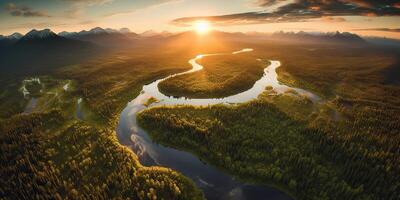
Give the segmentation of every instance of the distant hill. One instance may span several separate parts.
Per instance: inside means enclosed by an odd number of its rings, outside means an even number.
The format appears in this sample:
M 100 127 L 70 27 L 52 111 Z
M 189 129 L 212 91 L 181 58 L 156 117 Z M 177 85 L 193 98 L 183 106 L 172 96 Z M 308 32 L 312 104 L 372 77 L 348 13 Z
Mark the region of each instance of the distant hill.
M 152 36 L 153 37 L 164 38 L 167 40 L 171 40 L 171 41 L 175 40 L 179 40 L 184 38 L 193 42 L 197 40 L 208 41 L 213 40 L 211 41 L 218 40 L 224 41 L 227 40 L 234 40 L 251 39 L 251 36 L 245 34 L 240 32 L 234 32 L 212 31 L 210 32 L 206 35 L 200 35 L 194 31 L 186 31 L 184 32 L 176 33 L 160 34 L 162 33 Z
M 70 39 L 60 36 L 48 29 L 42 30 L 32 30 L 20 38 L 15 40 L 13 43 L 1 49 L 0 56 L 0 71 L 3 73 L 19 73 L 38 72 L 42 70 L 49 70 L 55 67 L 62 66 L 75 63 L 91 55 L 100 49 L 98 47 L 88 42 Z
M 310 33 L 301 31 L 296 33 L 294 32 L 285 32 L 281 31 L 275 33 L 271 35 L 270 39 L 280 40 L 284 40 L 292 42 L 307 43 L 335 44 L 345 45 L 350 44 L 348 45 L 360 44 L 366 44 L 367 42 L 362 38 L 356 34 L 351 33 L 347 32 L 340 32 L 316 33 Z
M 8 36 L 4 36 L 0 35 L 0 52 L 1 50 L 1 49 L 9 46 L 15 43 L 22 37 L 23 37 L 23 35 L 19 33 L 14 33 Z
M 8 36 L 6 36 L 0 35 L 0 40 L 3 39 L 19 39 L 24 36 L 20 33 L 16 32 Z
M 200 40 L 205 43 L 208 42 L 226 41 L 247 42 L 260 42 L 269 40 L 270 41 L 279 41 L 293 43 L 325 44 L 346 45 L 364 45 L 369 43 L 361 37 L 356 34 L 345 32 L 319 33 L 297 32 L 277 32 L 272 34 L 268 33 L 261 33 L 253 32 L 247 33 L 237 32 L 233 32 L 213 31 L 207 34 L 207 36 L 199 36 L 196 32 L 190 31 L 180 33 L 171 35 L 167 39 L 172 41 L 176 40 L 177 41 L 181 40 L 185 37 L 185 40 L 194 42 Z
M 168 37 L 173 35 L 175 34 L 167 31 L 157 32 L 152 30 L 148 30 L 148 31 L 143 32 L 139 34 L 138 35 L 138 36 L 143 37 Z
M 384 46 L 399 47 L 400 47 L 400 41 L 399 39 L 395 39 L 380 37 L 365 37 L 365 40 L 370 43 L 372 44 Z
M 29 50 L 36 51 L 46 50 L 47 51 L 55 51 L 60 50 L 67 51 L 79 48 L 91 46 L 90 43 L 70 39 L 60 36 L 48 29 L 43 29 L 45 30 L 38 31 L 34 29 L 22 37 L 12 46 L 10 50 L 15 51 L 23 50 L 25 51 Z
M 79 32 L 60 32 L 59 35 L 64 37 L 66 38 L 78 40 L 91 42 L 101 46 L 114 47 L 124 46 L 127 45 L 131 44 L 133 38 L 134 38 L 138 35 L 134 33 L 133 33 L 128 29 L 127 28 L 123 28 L 119 30 L 111 29 L 105 29 L 98 27 L 97 27 L 88 31 L 84 30 Z

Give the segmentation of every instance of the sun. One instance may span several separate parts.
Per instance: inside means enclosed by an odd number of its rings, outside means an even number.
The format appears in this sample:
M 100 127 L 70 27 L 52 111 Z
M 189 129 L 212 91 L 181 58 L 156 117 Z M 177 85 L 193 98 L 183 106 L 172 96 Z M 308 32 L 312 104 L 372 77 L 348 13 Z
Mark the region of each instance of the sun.
M 210 23 L 207 21 L 201 20 L 203 21 L 199 21 L 195 22 L 194 26 L 197 33 L 200 34 L 204 34 L 209 32 L 210 30 Z

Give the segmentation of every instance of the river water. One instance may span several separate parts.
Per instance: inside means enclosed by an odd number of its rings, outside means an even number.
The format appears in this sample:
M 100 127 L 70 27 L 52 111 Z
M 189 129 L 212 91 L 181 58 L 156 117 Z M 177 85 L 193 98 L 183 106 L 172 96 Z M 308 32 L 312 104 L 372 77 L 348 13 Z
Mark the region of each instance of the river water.
M 29 113 L 33 112 L 33 111 L 35 108 L 37 104 L 37 99 L 34 97 L 32 97 L 28 102 L 28 103 L 25 108 L 23 112 L 24 113 Z
M 275 200 L 288 200 L 293 198 L 275 188 L 263 185 L 258 185 L 246 183 L 236 179 L 232 176 L 214 167 L 203 162 L 197 157 L 190 153 L 163 146 L 152 141 L 147 132 L 138 126 L 136 119 L 136 114 L 141 111 L 150 107 L 166 105 L 205 105 L 241 103 L 256 99 L 261 93 L 265 91 L 266 86 L 270 86 L 278 93 L 283 93 L 290 90 L 296 91 L 299 95 L 303 95 L 315 102 L 321 100 L 318 96 L 305 90 L 298 88 L 294 88 L 278 83 L 276 69 L 281 65 L 279 61 L 258 60 L 269 64 L 264 70 L 264 75 L 248 90 L 238 94 L 222 98 L 197 99 L 170 97 L 163 94 L 157 89 L 160 82 L 169 78 L 201 70 L 204 68 L 195 61 L 207 56 L 222 56 L 227 54 L 206 54 L 204 55 L 199 55 L 189 61 L 193 68 L 185 72 L 174 74 L 158 80 L 144 86 L 142 92 L 126 106 L 120 115 L 119 123 L 117 128 L 117 132 L 120 143 L 128 147 L 137 154 L 141 163 L 146 166 L 161 166 L 173 169 L 192 179 L 199 188 L 202 189 L 207 199 L 213 200 L 222 199 Z M 254 50 L 247 48 L 231 53 L 233 54 L 246 53 Z M 151 97 L 155 97 L 158 101 L 146 107 L 145 105 Z

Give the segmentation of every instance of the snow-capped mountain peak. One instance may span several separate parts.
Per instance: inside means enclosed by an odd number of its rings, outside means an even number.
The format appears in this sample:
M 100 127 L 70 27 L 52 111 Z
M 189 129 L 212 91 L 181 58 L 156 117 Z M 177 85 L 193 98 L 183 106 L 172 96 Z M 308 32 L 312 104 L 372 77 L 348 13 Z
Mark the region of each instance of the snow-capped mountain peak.
M 118 33 L 119 31 L 114 29 L 108 28 L 107 28 L 104 30 L 108 33 Z
M 57 36 L 56 34 L 49 29 L 47 29 L 39 30 L 39 31 L 35 29 L 32 30 L 26 34 L 23 38 L 28 39 L 43 39 L 45 38 Z
M 147 30 L 149 31 L 142 32 L 140 35 L 140 36 L 145 37 L 150 37 L 158 35 L 159 33 L 156 32 L 152 30 Z
M 5 37 L 8 39 L 19 39 L 23 37 L 23 35 L 17 32 L 14 33 L 8 36 Z
M 98 27 L 91 29 L 89 32 L 94 34 L 107 33 L 107 31 L 105 29 Z
M 6 36 L 0 35 L 0 39 L 16 40 L 21 39 L 19 38 L 23 37 L 23 35 L 19 33 L 15 32 L 17 33 L 14 33 L 10 35 Z
M 72 37 L 77 35 L 80 33 L 74 32 L 70 32 L 64 31 L 57 34 L 60 36 L 65 37 L 69 38 L 67 37 Z
M 128 28 L 121 28 L 119 31 L 119 32 L 124 34 L 127 33 L 131 33 L 131 30 Z

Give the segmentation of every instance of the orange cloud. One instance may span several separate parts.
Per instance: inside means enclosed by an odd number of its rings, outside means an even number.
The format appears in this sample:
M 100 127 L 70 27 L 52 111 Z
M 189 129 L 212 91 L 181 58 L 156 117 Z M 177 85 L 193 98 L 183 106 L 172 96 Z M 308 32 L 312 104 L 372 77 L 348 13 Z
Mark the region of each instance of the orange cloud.
M 342 17 L 338 17 L 326 16 L 327 17 L 322 17 L 321 20 L 325 22 L 345 22 L 346 20 L 346 19 Z

